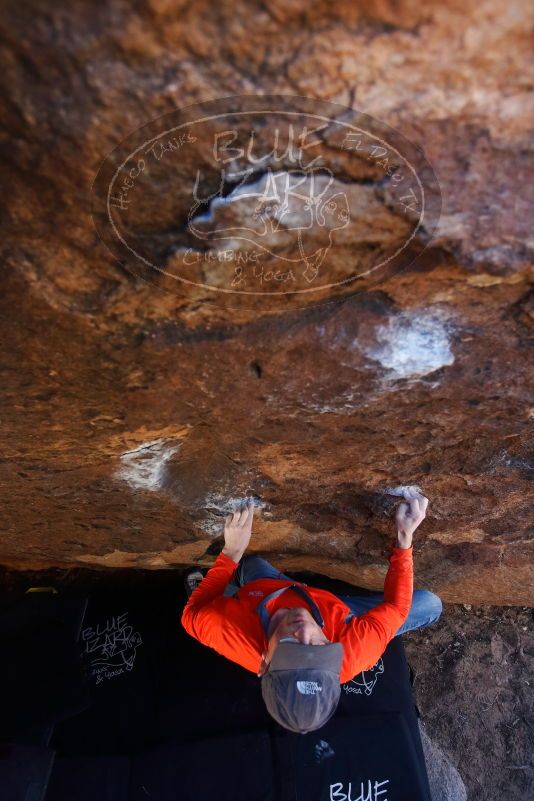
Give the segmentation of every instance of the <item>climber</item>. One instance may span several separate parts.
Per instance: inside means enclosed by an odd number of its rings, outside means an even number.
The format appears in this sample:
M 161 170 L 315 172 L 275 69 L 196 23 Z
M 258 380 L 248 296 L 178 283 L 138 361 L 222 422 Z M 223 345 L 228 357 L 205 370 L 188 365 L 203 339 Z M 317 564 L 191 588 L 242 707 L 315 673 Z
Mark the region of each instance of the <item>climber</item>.
M 425 517 L 429 500 L 413 488 L 406 488 L 396 514 L 397 539 L 389 554 L 389 566 L 384 585 L 384 593 L 365 597 L 341 596 L 294 581 L 262 558 L 252 555 L 243 557 L 251 537 L 254 507 L 251 497 L 226 518 L 224 529 L 225 546 L 204 578 L 199 571 L 190 571 L 186 577 L 189 598 L 180 621 L 188 633 L 217 652 L 261 677 L 262 695 L 269 714 L 286 729 L 303 734 L 320 728 L 333 716 L 339 700 L 342 684 L 375 665 L 394 636 L 435 623 L 441 614 L 442 604 L 437 596 L 425 590 L 413 591 L 412 534 Z

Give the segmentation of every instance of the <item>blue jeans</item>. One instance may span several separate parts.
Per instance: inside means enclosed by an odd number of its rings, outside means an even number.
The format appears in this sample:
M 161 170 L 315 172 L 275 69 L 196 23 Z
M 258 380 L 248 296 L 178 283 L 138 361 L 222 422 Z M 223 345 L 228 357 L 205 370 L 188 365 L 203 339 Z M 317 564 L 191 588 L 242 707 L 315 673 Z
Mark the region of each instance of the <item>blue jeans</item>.
M 414 590 L 411 608 L 407 619 L 397 632 L 395 636 L 433 624 L 439 619 L 443 608 L 440 598 L 432 592 L 425 590 Z M 232 596 L 239 588 L 252 581 L 262 578 L 270 578 L 293 581 L 293 579 L 279 571 L 266 560 L 257 556 L 250 555 L 243 558 L 236 569 L 234 576 L 234 581 L 229 582 L 224 592 L 224 596 Z M 356 615 L 360 615 L 384 601 L 384 593 L 374 593 L 369 596 L 338 596 Z

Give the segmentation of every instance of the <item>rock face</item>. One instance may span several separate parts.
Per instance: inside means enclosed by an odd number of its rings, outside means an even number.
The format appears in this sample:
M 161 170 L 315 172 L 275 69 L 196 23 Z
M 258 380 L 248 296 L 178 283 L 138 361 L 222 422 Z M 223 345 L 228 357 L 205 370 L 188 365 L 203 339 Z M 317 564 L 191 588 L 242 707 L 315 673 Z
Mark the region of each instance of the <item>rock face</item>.
M 442 749 L 431 740 L 421 722 L 420 729 L 422 744 L 424 752 L 432 801 L 468 801 L 465 786 L 458 772 Z
M 416 585 L 438 592 L 446 601 L 533 605 L 534 572 L 528 511 L 533 466 L 528 448 L 533 411 L 528 356 L 532 325 L 527 226 L 532 168 L 528 105 L 528 4 L 490 0 L 470 9 L 461 3 L 296 3 L 186 3 L 149 0 L 136 6 L 115 0 L 94 7 L 80 2 L 4 4 L 2 12 L 3 127 L 1 173 L 8 208 L 2 236 L 3 447 L 1 564 L 22 569 L 70 565 L 163 567 L 192 563 L 208 566 L 221 546 L 222 517 L 234 500 L 253 493 L 258 509 L 250 550 L 273 560 L 283 570 L 312 570 L 374 589 L 382 586 L 396 498 L 387 492 L 398 485 L 419 484 L 431 502 L 415 540 Z M 135 274 L 106 249 L 93 226 L 91 185 L 103 160 L 125 137 L 154 118 L 203 100 L 244 94 L 305 96 L 360 110 L 390 126 L 424 152 L 439 182 L 443 205 L 437 230 L 419 229 L 403 268 L 306 302 L 227 302 L 206 289 L 169 293 L 163 276 Z M 343 184 L 352 207 L 350 225 L 313 226 L 311 256 L 335 238 L 327 268 L 340 275 L 349 258 L 364 260 L 385 242 L 391 248 L 406 232 L 409 220 L 394 212 L 377 166 L 343 158 L 334 140 L 325 138 L 338 193 Z M 143 215 L 134 210 L 127 223 L 147 252 L 160 254 L 169 270 L 181 249 L 190 248 L 178 195 L 181 172 L 177 170 L 171 186 L 146 199 Z M 211 205 L 212 219 L 227 221 L 227 210 Z

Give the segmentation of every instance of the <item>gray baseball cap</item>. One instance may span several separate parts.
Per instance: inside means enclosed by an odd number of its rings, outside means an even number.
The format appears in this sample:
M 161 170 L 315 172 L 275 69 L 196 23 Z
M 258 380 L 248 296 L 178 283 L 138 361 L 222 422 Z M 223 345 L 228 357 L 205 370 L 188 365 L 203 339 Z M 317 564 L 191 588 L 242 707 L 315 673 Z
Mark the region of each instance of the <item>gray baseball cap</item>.
M 341 643 L 334 643 L 326 645 L 305 645 L 293 642 L 279 642 L 267 671 L 262 677 L 262 695 L 268 711 L 273 718 L 283 727 L 297 733 L 305 734 L 321 727 L 334 715 L 341 694 L 340 673 L 343 656 L 343 647 Z

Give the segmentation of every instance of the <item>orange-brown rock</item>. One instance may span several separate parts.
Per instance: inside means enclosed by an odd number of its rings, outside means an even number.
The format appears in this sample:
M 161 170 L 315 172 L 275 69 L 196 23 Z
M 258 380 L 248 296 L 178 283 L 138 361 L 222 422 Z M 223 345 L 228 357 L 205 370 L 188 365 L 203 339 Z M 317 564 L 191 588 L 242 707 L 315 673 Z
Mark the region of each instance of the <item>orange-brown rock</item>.
M 416 585 L 436 591 L 447 601 L 532 605 L 534 573 L 528 503 L 533 467 L 529 451 L 533 410 L 528 357 L 532 328 L 528 214 L 532 177 L 527 30 L 528 4 L 489 0 L 473 7 L 457 2 L 395 3 L 170 2 L 40 3 L 5 3 L 0 13 L 4 47 L 0 56 L 3 116 L 1 176 L 7 210 L 2 232 L 2 529 L 0 563 L 22 569 L 58 565 L 163 567 L 192 563 L 210 565 L 220 543 L 222 515 L 234 499 L 253 493 L 259 507 L 251 547 L 286 570 L 313 570 L 369 587 L 382 586 L 387 545 L 393 537 L 394 486 L 418 484 L 430 499 L 428 515 L 415 537 Z M 225 304 L 206 290 L 175 294 L 122 268 L 99 238 L 92 221 L 91 183 L 107 154 L 136 128 L 178 107 L 227 95 L 300 95 L 349 106 L 384 122 L 423 150 L 439 181 L 443 203 L 439 226 L 418 258 L 375 284 L 351 285 L 319 303 Z M 366 225 L 339 241 L 328 268 L 341 273 L 350 255 L 404 235 L 406 223 L 393 213 L 374 171 L 338 160 L 336 180 L 344 181 Z M 156 197 L 130 225 L 151 253 L 182 245 L 183 208 L 170 195 Z

